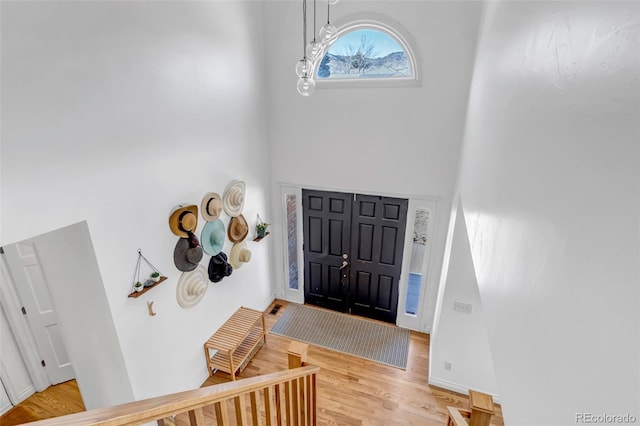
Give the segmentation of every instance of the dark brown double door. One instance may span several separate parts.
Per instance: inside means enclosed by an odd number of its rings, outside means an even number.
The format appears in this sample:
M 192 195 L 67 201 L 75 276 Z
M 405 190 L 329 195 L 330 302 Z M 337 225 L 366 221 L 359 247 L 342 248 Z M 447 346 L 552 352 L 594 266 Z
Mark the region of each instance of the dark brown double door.
M 339 311 L 346 312 L 395 323 L 398 303 L 398 285 L 400 277 L 408 204 L 408 200 L 395 198 L 335 192 L 303 190 L 305 302 Z

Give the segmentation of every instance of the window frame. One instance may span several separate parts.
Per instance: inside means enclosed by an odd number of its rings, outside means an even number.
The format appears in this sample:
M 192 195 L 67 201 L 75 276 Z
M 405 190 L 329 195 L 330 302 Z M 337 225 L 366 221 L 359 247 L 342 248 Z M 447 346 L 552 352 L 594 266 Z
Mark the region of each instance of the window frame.
M 327 88 L 376 87 L 408 87 L 421 85 L 419 62 L 416 52 L 412 47 L 413 44 L 410 37 L 406 31 L 398 24 L 385 17 L 376 16 L 372 17 L 348 18 L 343 21 L 344 23 L 335 26 L 338 28 L 336 40 L 345 35 L 354 31 L 368 29 L 382 32 L 396 41 L 404 51 L 407 57 L 412 70 L 413 70 L 413 75 L 405 77 L 377 77 L 355 78 L 318 78 L 317 73 L 319 65 L 329 49 L 331 45 L 325 48 L 314 64 L 313 73 L 317 88 L 323 89 Z
M 304 265 L 303 242 L 302 205 L 302 186 L 284 183 L 280 183 L 280 198 L 279 202 L 281 207 L 280 214 L 281 214 L 282 236 L 282 270 L 283 276 L 281 280 L 282 292 L 285 300 L 301 304 L 304 304 Z M 296 222 L 297 226 L 296 233 L 296 264 L 298 271 L 298 283 L 297 290 L 291 287 L 289 281 L 289 268 L 290 266 L 288 252 L 288 231 L 286 195 L 295 195 L 296 199 Z

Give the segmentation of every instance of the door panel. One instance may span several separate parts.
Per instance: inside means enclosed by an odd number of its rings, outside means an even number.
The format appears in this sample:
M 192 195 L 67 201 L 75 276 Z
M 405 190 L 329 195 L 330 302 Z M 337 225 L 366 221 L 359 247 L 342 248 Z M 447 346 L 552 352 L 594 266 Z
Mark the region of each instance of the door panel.
M 305 302 L 345 312 L 349 311 L 356 314 L 395 323 L 398 301 L 398 290 L 401 268 L 408 200 L 385 197 L 307 190 L 303 190 L 305 281 Z M 349 267 L 342 268 L 345 253 L 349 262 Z
M 2 397 L 2 391 L 5 390 L 8 398 L 11 403 L 9 406 L 16 405 L 33 394 L 35 390 L 13 332 L 6 317 L 4 309 L 0 305 L 0 381 L 3 383 L 0 386 L 0 397 Z M 0 410 L 7 405 L 2 404 Z
M 27 319 L 34 336 L 40 354 L 45 363 L 45 370 L 51 384 L 57 384 L 75 378 L 75 375 L 62 339 L 55 309 L 50 294 L 45 275 L 41 268 L 35 247 L 32 242 L 22 242 L 4 247 L 7 264 L 15 283 L 17 291 L 27 313 Z
M 344 271 L 340 269 L 343 259 L 343 254 L 349 254 L 350 236 L 351 207 L 353 195 L 344 193 L 306 190 L 302 189 L 303 209 L 305 296 L 305 302 L 329 308 L 343 312 L 347 311 L 347 289 L 344 283 Z
M 363 195 L 358 194 L 355 199 L 352 218 L 352 247 L 357 248 L 351 252 L 351 281 L 356 283 L 356 287 L 352 293 L 353 298 L 352 313 L 389 322 L 395 322 L 397 313 L 399 279 L 400 279 L 408 200 L 386 197 Z

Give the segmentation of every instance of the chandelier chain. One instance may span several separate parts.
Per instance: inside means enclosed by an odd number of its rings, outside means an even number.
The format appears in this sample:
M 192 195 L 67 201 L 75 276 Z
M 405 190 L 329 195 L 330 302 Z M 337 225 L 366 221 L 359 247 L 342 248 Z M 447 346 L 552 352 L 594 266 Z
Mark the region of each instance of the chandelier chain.
M 306 59 L 306 54 L 307 34 L 307 5 L 307 1 L 303 0 L 303 59 Z
M 314 34 L 313 40 L 315 43 L 316 39 L 316 0 L 313 0 L 313 36 Z
M 330 24 L 330 4 L 331 3 L 327 2 L 327 24 Z

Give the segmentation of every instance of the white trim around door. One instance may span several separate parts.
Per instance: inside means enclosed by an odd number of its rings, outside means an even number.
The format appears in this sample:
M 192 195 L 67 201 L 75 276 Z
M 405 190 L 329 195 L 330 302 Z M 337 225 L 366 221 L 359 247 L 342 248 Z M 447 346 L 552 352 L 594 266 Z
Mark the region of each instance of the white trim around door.
M 278 183 L 279 209 L 274 215 L 280 218 L 281 240 L 280 244 L 281 250 L 282 267 L 278 273 L 275 296 L 296 303 L 304 303 L 304 278 L 302 200 L 302 188 L 326 191 L 347 192 L 409 199 L 409 201 L 401 277 L 399 284 L 398 314 L 396 324 L 401 327 L 427 333 L 431 331 L 429 317 L 433 316 L 432 310 L 435 309 L 435 299 L 431 301 L 430 297 L 436 298 L 440 267 L 436 264 L 438 256 L 433 256 L 433 245 L 437 244 L 439 224 L 439 197 L 415 196 L 400 194 L 375 194 L 370 192 L 345 188 L 324 188 L 286 183 Z M 414 246 L 414 230 L 418 211 L 427 212 L 429 221 L 426 227 L 426 243 L 417 255 Z M 415 313 L 406 313 L 407 301 L 410 273 L 421 276 L 417 301 L 413 301 L 417 308 Z M 298 264 L 291 265 L 294 258 Z M 289 241 L 291 236 L 296 241 Z

